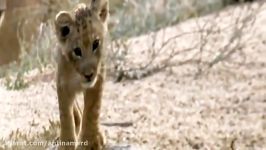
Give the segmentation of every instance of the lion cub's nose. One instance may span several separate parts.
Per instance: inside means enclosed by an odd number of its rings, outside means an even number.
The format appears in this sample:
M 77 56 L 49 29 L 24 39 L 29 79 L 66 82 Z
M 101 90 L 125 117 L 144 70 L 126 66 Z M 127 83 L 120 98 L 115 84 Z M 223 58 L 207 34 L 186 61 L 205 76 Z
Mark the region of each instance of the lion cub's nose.
M 91 82 L 93 78 L 93 73 L 91 73 L 86 75 L 85 74 L 85 78 L 87 82 Z

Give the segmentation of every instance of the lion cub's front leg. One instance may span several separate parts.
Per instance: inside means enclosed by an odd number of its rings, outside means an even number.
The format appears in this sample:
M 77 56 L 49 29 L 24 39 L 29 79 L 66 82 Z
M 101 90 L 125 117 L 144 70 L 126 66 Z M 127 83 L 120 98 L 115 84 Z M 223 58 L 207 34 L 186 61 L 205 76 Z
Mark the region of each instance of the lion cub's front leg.
M 82 142 L 86 142 L 89 144 L 87 145 L 79 145 L 81 146 L 77 148 L 80 150 L 102 150 L 104 144 L 103 137 L 100 131 L 99 126 L 99 117 L 100 113 L 101 101 L 103 85 L 103 78 L 99 77 L 95 86 L 96 87 L 94 87 L 90 89 L 86 89 L 84 92 L 84 107 L 82 121 L 82 126 L 80 134 L 80 141 Z
M 75 143 L 76 139 L 75 134 L 75 123 L 73 111 L 74 93 L 70 91 L 67 87 L 61 86 L 63 85 L 58 84 L 57 87 L 57 91 L 59 104 L 60 122 L 61 125 L 60 140 L 61 143 L 59 149 L 62 150 L 74 150 L 75 148 Z M 73 143 L 69 146 L 70 145 L 64 145 L 64 143 Z

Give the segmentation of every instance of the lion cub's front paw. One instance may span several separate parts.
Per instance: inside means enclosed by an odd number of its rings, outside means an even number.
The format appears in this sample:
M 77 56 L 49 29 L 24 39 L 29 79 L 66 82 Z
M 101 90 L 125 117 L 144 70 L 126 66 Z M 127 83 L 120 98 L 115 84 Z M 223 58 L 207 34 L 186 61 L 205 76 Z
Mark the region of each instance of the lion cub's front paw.
M 104 146 L 103 138 L 101 134 L 97 134 L 99 135 L 95 137 L 88 141 L 90 141 L 89 144 L 89 148 L 90 146 L 89 150 L 103 150 Z
M 77 150 L 103 150 L 104 148 L 104 142 L 103 137 L 101 133 L 99 133 L 95 136 L 92 136 L 88 138 L 85 140 L 84 140 L 85 142 L 80 144 L 77 148 Z

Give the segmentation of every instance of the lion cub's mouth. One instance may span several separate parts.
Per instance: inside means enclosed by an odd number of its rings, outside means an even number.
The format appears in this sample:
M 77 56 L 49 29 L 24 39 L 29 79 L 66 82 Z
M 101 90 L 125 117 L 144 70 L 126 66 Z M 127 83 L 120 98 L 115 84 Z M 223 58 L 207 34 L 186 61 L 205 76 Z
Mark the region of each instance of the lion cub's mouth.
M 94 87 L 97 80 L 97 76 L 95 76 L 92 80 L 88 81 L 88 80 L 83 81 L 81 84 L 82 88 L 86 88 L 85 89 Z

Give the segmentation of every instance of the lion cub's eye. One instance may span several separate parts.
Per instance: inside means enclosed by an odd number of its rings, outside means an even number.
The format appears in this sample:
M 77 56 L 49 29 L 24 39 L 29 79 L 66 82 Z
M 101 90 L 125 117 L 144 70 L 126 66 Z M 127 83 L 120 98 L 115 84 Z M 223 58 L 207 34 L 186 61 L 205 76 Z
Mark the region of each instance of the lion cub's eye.
M 75 48 L 74 48 L 73 52 L 75 56 L 81 58 L 82 57 L 82 53 L 81 48 L 77 47 Z
M 99 46 L 100 42 L 100 40 L 98 39 L 94 41 L 92 47 L 92 51 L 95 52 Z

